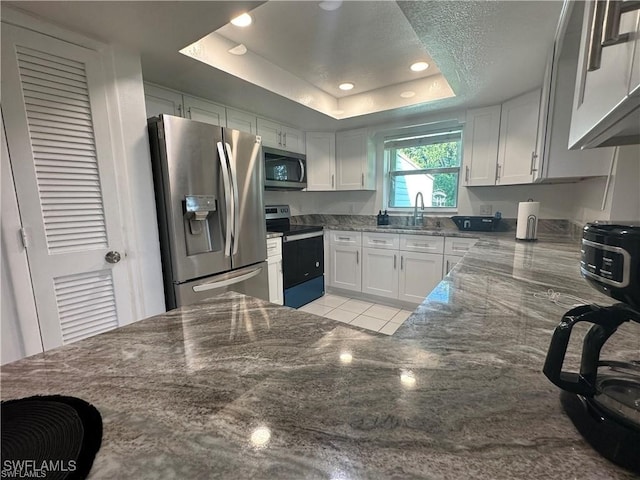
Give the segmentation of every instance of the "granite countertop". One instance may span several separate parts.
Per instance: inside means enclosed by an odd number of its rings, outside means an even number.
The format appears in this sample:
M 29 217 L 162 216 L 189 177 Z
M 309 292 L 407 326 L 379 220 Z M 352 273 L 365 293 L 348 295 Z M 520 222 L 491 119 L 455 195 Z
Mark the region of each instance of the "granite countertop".
M 266 236 L 267 239 L 274 238 L 282 237 L 284 233 L 280 232 L 268 232 L 267 231 Z
M 635 476 L 609 463 L 586 444 L 561 409 L 558 389 L 540 373 L 552 331 L 569 305 L 565 296 L 556 304 L 543 297 L 549 288 L 604 304 L 613 303 L 588 286 L 578 273 L 579 246 L 573 241 L 518 244 L 510 239 L 484 236 L 391 338 L 231 292 L 211 299 L 208 303 L 178 309 L 65 347 L 2 366 L 2 399 L 54 393 L 81 397 L 93 403 L 104 416 L 104 438 L 90 478 L 375 479 L 527 479 L 532 478 L 629 479 Z M 624 324 L 605 346 L 603 358 L 634 357 L 640 348 L 640 324 Z M 572 342 L 565 367 L 578 365 L 579 343 Z

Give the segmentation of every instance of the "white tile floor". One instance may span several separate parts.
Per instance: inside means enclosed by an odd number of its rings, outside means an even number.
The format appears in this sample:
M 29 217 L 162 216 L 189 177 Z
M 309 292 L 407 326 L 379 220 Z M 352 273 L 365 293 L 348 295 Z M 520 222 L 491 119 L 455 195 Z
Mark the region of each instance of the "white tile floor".
M 355 299 L 329 294 L 322 297 L 300 308 L 299 310 L 374 331 L 388 335 L 392 335 L 409 316 L 412 312 L 398 308 L 391 307 Z

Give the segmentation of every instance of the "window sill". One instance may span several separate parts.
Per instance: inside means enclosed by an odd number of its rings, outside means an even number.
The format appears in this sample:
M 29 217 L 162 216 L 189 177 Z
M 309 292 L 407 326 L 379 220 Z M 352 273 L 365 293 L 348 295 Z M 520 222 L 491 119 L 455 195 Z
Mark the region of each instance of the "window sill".
M 424 210 L 419 208 L 417 211 L 426 214 L 441 214 L 444 216 L 449 216 L 458 213 L 457 208 L 424 208 Z M 388 214 L 394 216 L 399 216 L 414 215 L 414 208 L 395 208 L 397 209 L 388 208 L 387 211 Z

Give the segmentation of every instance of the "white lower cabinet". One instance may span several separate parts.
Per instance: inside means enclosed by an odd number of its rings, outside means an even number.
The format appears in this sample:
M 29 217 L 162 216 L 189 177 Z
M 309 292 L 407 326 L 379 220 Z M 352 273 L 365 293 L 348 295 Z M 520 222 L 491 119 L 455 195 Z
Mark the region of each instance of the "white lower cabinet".
M 331 280 L 330 285 L 334 287 L 349 290 L 360 292 L 362 287 L 362 272 L 360 262 L 361 246 L 337 245 L 333 244 L 330 248 L 331 262 L 330 270 Z
M 284 301 L 283 296 L 283 283 L 282 260 L 282 249 L 281 238 L 272 238 L 267 240 L 267 259 L 268 271 L 269 293 L 269 301 L 276 304 L 283 305 Z
M 374 248 L 362 248 L 363 257 L 362 266 L 362 292 L 368 294 L 392 298 L 398 298 L 398 273 L 399 251 Z
M 329 231 L 329 286 L 402 301 L 415 304 L 420 304 L 438 284 L 450 269 L 464 254 L 477 240 L 468 238 L 446 238 L 441 236 L 345 231 Z M 447 255 L 454 252 L 458 255 Z
M 438 284 L 442 278 L 443 255 L 400 251 L 400 263 L 398 297 L 399 300 L 415 303 L 421 303 L 425 298 Z
M 362 269 L 361 265 L 362 241 L 362 232 L 331 230 L 326 233 L 329 240 L 329 262 L 328 277 L 325 271 L 325 278 L 328 278 L 328 284 L 333 287 L 348 290 L 360 292 L 362 287 Z
M 462 256 L 454 255 L 444 255 L 443 267 L 442 276 L 444 277 L 449 274 L 449 273 L 458 262 L 463 258 Z

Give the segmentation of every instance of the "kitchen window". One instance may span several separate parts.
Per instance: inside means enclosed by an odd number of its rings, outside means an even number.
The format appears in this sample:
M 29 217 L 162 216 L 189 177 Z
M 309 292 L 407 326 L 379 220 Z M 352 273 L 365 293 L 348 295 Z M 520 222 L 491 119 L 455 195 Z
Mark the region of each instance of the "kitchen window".
M 414 208 L 417 193 L 422 193 L 425 208 L 449 210 L 457 208 L 459 179 L 462 151 L 462 130 L 458 128 L 443 131 L 418 134 L 408 137 L 389 138 L 384 141 L 385 163 L 388 167 L 387 184 L 388 208 L 393 209 Z

